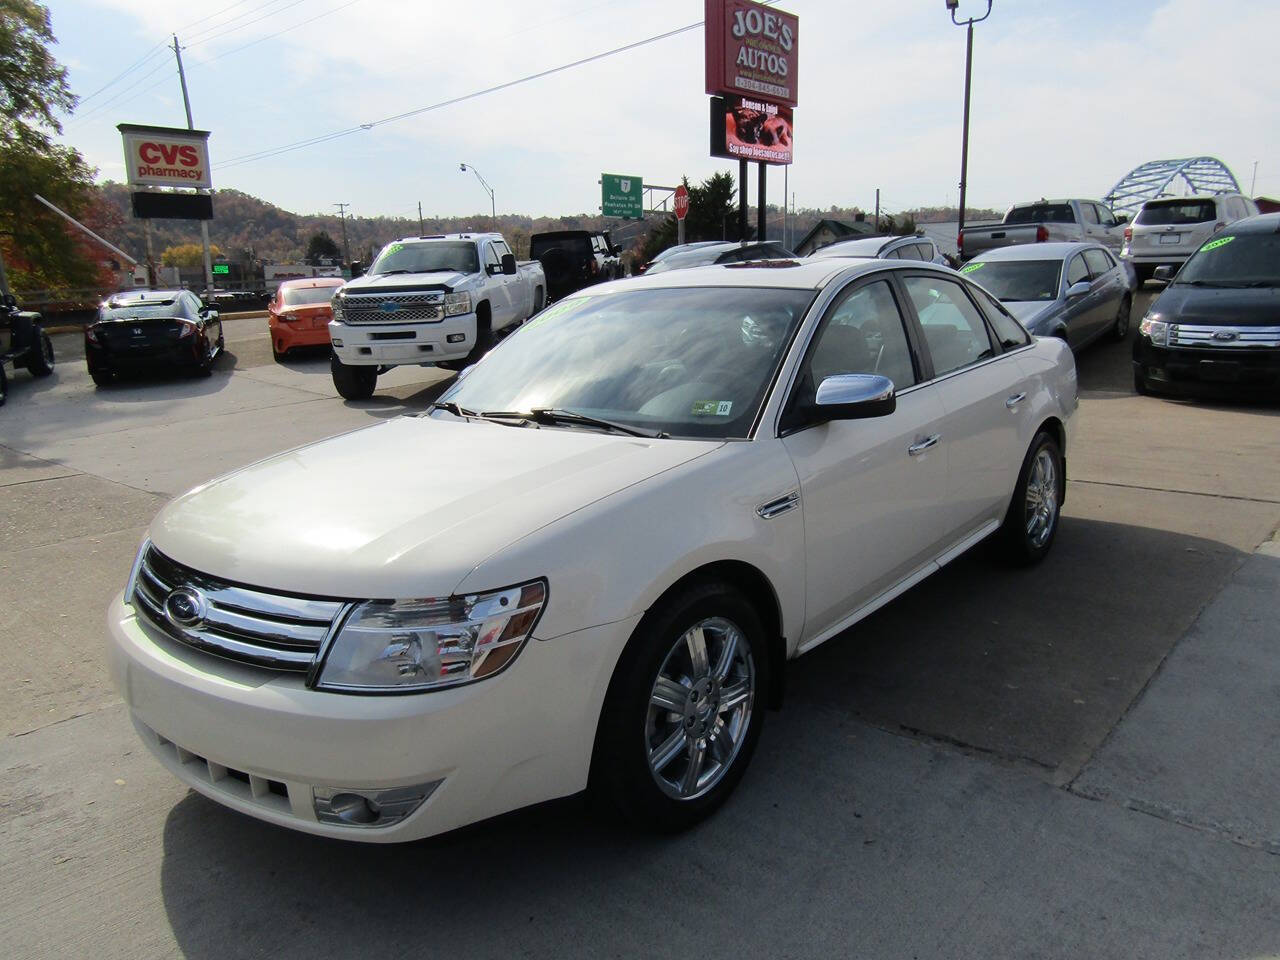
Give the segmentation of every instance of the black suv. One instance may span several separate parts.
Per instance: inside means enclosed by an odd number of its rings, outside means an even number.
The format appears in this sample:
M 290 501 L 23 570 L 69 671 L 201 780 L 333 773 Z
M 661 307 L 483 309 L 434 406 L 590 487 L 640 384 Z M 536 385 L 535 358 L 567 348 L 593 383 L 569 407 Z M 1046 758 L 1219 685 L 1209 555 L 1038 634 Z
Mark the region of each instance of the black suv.
M 1155 280 L 1173 279 L 1145 313 L 1133 351 L 1134 386 L 1138 393 L 1241 392 L 1248 390 L 1280 395 L 1280 213 L 1255 216 L 1235 222 L 1201 245 L 1174 276 L 1172 266 L 1157 267 Z
M 618 248 L 613 245 L 607 232 L 594 232 L 582 230 L 567 230 L 533 234 L 530 243 L 530 257 L 541 262 L 546 276 L 548 302 L 558 300 L 571 293 L 590 285 L 623 277 L 623 271 Z
M 8 385 L 5 364 L 12 363 L 14 367 L 23 366 L 35 377 L 44 377 L 52 373 L 54 366 L 54 357 L 52 344 L 48 335 L 41 327 L 41 314 L 19 310 L 14 296 L 4 293 L 0 298 L 0 406 L 5 403 Z

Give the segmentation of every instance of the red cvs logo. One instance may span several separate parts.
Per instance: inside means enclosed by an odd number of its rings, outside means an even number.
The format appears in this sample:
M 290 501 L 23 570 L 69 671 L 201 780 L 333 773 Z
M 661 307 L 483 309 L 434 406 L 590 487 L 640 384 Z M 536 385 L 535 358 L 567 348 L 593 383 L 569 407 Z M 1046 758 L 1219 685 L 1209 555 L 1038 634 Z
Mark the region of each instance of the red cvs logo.
M 195 167 L 199 164 L 199 156 L 194 146 L 152 142 L 148 141 L 141 144 L 139 148 L 139 156 L 147 164 L 163 163 L 169 166 L 180 165 L 188 168 Z

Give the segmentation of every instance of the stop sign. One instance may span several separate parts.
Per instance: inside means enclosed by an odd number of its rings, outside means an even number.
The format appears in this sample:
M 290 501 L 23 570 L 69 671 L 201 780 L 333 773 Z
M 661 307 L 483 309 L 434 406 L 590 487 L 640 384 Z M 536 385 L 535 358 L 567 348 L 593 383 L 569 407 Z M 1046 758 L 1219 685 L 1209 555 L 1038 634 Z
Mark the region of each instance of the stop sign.
M 689 196 L 687 188 L 682 184 L 676 188 L 674 196 L 674 202 L 675 214 L 679 220 L 685 219 L 689 208 Z

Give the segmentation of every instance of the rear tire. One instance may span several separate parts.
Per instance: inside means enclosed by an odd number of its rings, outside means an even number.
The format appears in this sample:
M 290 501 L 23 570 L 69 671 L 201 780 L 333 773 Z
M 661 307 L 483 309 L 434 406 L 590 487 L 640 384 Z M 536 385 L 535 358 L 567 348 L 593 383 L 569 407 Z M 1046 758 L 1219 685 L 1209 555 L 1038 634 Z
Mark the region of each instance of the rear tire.
M 1016 565 L 1029 566 L 1041 561 L 1052 546 L 1059 525 L 1061 505 L 1065 492 L 1065 472 L 1062 454 L 1056 440 L 1047 432 L 1041 431 L 1034 438 L 1026 456 L 999 536 L 1006 559 Z
M 592 761 L 591 790 L 638 826 L 667 832 L 689 828 L 715 811 L 734 790 L 746 770 L 762 730 L 769 680 L 769 661 L 765 629 L 755 608 L 735 589 L 720 581 L 694 583 L 656 605 L 642 620 L 615 669 L 601 714 Z
M 273 340 L 272 345 L 272 350 L 273 360 L 277 363 L 283 363 L 287 356 L 288 350 L 278 349 L 276 344 Z
M 1134 269 L 1136 281 L 1136 291 L 1142 290 L 1147 280 L 1151 279 L 1154 269 L 1146 265 L 1134 264 Z
M 0 361 L 0 406 L 3 406 L 7 398 L 7 375 L 3 361 Z
M 343 364 L 336 355 L 331 355 L 331 375 L 336 389 L 344 399 L 355 401 L 369 399 L 373 394 L 377 383 L 378 368 L 374 366 L 360 366 Z
M 1117 316 L 1112 329 L 1113 339 L 1123 342 L 1128 338 L 1131 320 L 1132 298 L 1126 294 L 1122 299 Z
M 93 381 L 97 387 L 104 387 L 113 382 L 114 376 L 111 372 L 98 369 L 90 368 L 89 373 Z
M 35 326 L 32 331 L 33 335 L 33 343 L 27 359 L 26 366 L 29 372 L 36 377 L 46 377 L 52 373 L 55 365 L 55 361 L 51 339 L 41 327 Z

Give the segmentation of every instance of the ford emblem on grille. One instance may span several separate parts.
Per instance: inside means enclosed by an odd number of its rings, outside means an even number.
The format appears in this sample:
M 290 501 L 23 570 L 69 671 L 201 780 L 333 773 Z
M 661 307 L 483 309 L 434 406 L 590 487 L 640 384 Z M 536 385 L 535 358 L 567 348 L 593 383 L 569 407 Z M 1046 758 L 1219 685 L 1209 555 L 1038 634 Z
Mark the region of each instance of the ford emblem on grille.
M 189 587 L 182 587 L 172 591 L 164 601 L 164 611 L 169 620 L 177 626 L 184 628 L 198 627 L 204 620 L 208 612 L 208 601 L 199 590 Z
M 1223 342 L 1229 342 L 1237 340 L 1239 336 L 1239 332 L 1235 330 L 1230 330 L 1225 329 L 1215 331 L 1212 339 Z
M 379 309 L 384 313 L 396 313 L 401 309 L 400 304 L 394 301 L 385 301 L 380 304 Z

